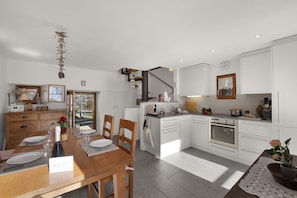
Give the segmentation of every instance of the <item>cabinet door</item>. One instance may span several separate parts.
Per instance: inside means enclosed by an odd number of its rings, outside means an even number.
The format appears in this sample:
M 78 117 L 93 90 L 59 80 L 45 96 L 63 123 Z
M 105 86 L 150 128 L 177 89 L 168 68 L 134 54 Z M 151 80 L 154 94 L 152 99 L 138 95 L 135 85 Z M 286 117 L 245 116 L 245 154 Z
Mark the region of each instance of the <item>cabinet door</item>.
M 200 120 L 193 118 L 195 119 L 192 119 L 191 129 L 192 135 L 192 146 L 199 149 L 206 150 L 206 151 L 208 150 L 209 142 L 209 121 L 207 120 Z
M 240 80 L 241 94 L 254 94 L 271 93 L 271 53 L 269 48 L 263 50 L 252 52 L 254 53 L 245 54 L 242 56 L 240 66 L 241 70 L 240 71 Z
M 169 155 L 180 151 L 180 141 L 179 128 L 178 119 L 175 117 L 171 118 L 162 118 L 160 124 L 160 159 Z
M 180 132 L 181 146 L 181 150 L 185 149 L 191 146 L 191 116 L 185 116 L 185 118 L 180 118 L 179 121 Z
M 297 104 L 296 100 L 297 96 L 297 93 L 294 87 L 297 83 L 297 77 L 296 79 L 297 69 L 297 58 L 296 54 L 297 48 L 297 37 L 295 41 L 283 43 L 273 46 L 273 88 L 274 86 L 272 105 L 272 119 L 274 124 L 285 126 L 297 127 L 297 118 L 296 114 Z
M 270 147 L 269 143 L 272 138 L 272 136 L 271 123 L 258 122 L 254 121 L 246 121 L 240 120 L 238 124 L 239 144 L 238 156 L 240 161 L 245 164 L 250 165 L 254 162 L 265 149 L 269 149 Z
M 208 80 L 208 65 L 204 64 L 199 64 L 201 65 L 196 65 L 188 67 L 182 68 L 180 71 L 180 79 L 179 77 L 180 83 L 180 90 L 180 96 L 202 95 L 208 95 L 208 86 L 209 84 L 207 78 Z

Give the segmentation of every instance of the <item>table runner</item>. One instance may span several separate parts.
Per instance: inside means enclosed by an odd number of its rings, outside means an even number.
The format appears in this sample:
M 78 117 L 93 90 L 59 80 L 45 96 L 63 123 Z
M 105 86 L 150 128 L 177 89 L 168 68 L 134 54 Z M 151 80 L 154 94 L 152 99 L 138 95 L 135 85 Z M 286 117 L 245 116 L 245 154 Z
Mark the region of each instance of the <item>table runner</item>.
M 78 132 L 74 132 L 75 137 L 78 138 L 83 138 L 83 135 L 85 135 Z M 90 136 L 100 135 L 100 133 L 96 131 L 94 133 L 86 134 Z
M 38 159 L 28 163 L 20 164 L 7 164 L 5 161 L 5 164 L 0 169 L 0 174 L 4 174 L 18 171 L 22 171 L 28 169 L 34 168 L 40 166 L 47 166 L 49 161 L 48 157 L 42 156 L 42 157 Z M 19 153 L 12 155 L 14 156 L 22 154 L 23 153 Z M 37 151 L 43 152 L 42 148 L 41 150 L 34 150 Z
M 48 135 L 45 135 L 43 140 L 36 142 L 24 142 L 24 138 L 22 141 L 19 145 L 20 146 L 27 146 L 40 145 L 47 141 L 48 137 Z M 34 137 L 33 135 L 32 137 Z
M 84 143 L 80 143 L 80 145 L 88 156 L 91 156 L 104 153 L 107 152 L 108 152 L 119 149 L 119 147 L 114 145 L 114 144 L 109 145 L 104 147 L 92 147 L 89 145 L 85 145 Z
M 267 167 L 268 164 L 273 163 L 277 163 L 273 159 L 265 157 L 260 157 L 258 161 L 253 165 L 246 176 L 240 181 L 239 186 L 241 189 L 250 194 L 256 195 L 260 198 L 297 198 L 297 191 L 292 190 L 281 185 L 274 180 L 270 172 Z

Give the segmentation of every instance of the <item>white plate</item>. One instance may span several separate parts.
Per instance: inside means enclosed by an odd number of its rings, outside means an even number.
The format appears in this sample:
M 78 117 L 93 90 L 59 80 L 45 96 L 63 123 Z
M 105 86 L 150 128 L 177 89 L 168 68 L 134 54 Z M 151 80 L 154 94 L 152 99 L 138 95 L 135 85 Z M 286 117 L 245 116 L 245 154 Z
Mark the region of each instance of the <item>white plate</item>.
M 33 137 L 28 137 L 23 140 L 25 143 L 34 143 L 39 142 L 45 139 L 46 136 L 31 136 Z
M 80 130 L 80 134 L 90 134 L 96 132 L 96 130 L 94 129 L 90 129 L 92 130 Z
M 92 147 L 104 147 L 112 144 L 112 140 L 108 139 L 101 139 L 93 141 L 90 143 L 91 148 Z
M 26 163 L 31 162 L 38 159 L 42 157 L 42 152 L 25 152 L 27 153 L 20 154 L 12 157 L 7 160 L 7 164 L 22 164 Z

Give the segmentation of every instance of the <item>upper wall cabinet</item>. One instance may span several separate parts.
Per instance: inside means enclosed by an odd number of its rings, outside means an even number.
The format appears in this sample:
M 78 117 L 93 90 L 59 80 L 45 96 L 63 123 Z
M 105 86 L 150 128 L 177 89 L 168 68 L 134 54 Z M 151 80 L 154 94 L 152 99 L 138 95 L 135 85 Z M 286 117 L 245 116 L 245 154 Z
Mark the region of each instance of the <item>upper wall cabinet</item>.
M 263 49 L 247 53 L 241 55 L 240 72 L 240 83 L 241 89 L 240 87 L 241 94 L 256 94 L 271 93 L 271 53 L 270 48 L 266 48 L 264 49 Z
M 203 95 L 208 95 L 209 93 L 208 94 L 209 88 L 208 90 L 209 82 L 208 83 L 209 75 L 209 65 L 205 64 L 197 64 L 199 65 L 195 65 L 183 68 L 180 69 L 179 76 L 180 83 L 179 84 L 180 92 L 180 96 L 184 96 Z

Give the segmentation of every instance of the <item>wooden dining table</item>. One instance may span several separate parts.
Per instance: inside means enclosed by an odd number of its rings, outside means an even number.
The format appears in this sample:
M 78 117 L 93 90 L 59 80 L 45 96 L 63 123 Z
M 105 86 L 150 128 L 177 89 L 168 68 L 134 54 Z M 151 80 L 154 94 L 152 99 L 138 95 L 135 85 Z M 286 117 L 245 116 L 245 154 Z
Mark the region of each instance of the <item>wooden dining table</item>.
M 126 184 L 125 165 L 133 161 L 133 157 L 132 157 L 122 149 L 119 149 L 95 155 L 89 157 L 81 147 L 82 139 L 77 137 L 73 134 L 72 129 L 67 129 L 67 136 L 66 140 L 62 141 L 62 147 L 66 156 L 73 156 L 74 160 L 74 167 L 73 171 L 69 171 L 54 173 L 49 173 L 48 165 L 45 165 L 27 169 L 6 173 L 0 175 L 0 189 L 1 197 L 54 197 L 88 185 L 108 176 L 113 175 L 114 180 L 113 180 L 115 196 L 119 198 L 125 197 L 126 193 Z M 15 153 L 19 153 L 37 150 L 43 148 L 42 143 L 41 145 L 23 146 L 16 147 Z M 99 135 L 95 135 L 91 137 L 91 141 L 94 140 L 104 138 Z

